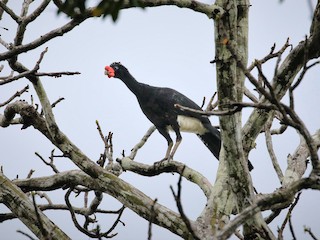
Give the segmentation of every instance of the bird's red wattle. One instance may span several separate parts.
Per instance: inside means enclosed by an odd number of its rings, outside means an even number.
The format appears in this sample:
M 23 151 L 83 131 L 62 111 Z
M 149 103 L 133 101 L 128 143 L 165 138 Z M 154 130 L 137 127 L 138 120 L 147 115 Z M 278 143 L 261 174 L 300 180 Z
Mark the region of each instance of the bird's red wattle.
M 111 78 L 115 76 L 115 72 L 113 68 L 109 66 L 106 66 L 105 69 L 106 75 L 110 78 Z

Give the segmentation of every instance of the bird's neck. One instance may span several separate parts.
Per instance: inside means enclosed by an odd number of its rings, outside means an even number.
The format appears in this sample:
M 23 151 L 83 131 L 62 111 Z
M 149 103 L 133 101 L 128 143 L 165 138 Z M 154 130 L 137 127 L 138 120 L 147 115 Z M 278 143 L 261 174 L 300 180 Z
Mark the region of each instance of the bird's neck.
M 144 84 L 143 84 L 139 82 L 128 72 L 123 76 L 122 75 L 121 79 L 125 84 L 136 96 L 144 90 L 142 89 Z

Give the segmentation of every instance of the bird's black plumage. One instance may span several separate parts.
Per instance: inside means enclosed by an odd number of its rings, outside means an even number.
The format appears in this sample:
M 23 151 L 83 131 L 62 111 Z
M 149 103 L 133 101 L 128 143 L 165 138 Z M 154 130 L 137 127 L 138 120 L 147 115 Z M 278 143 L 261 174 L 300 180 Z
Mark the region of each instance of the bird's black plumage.
M 119 63 L 113 63 L 109 66 L 106 66 L 106 74 L 110 77 L 120 78 L 135 95 L 143 112 L 150 121 L 154 124 L 157 129 L 166 139 L 168 143 L 168 148 L 164 159 L 172 159 L 182 139 L 180 131 L 195 132 L 217 159 L 219 159 L 219 154 L 221 146 L 220 133 L 216 128 L 212 126 L 208 117 L 202 115 L 198 113 L 188 111 L 184 111 L 176 107 L 175 104 L 201 111 L 201 108 L 194 102 L 184 95 L 173 89 L 169 88 L 155 87 L 136 81 L 135 79 L 123 65 Z M 169 134 L 169 130 L 173 130 L 176 134 L 176 142 L 173 147 L 173 142 Z

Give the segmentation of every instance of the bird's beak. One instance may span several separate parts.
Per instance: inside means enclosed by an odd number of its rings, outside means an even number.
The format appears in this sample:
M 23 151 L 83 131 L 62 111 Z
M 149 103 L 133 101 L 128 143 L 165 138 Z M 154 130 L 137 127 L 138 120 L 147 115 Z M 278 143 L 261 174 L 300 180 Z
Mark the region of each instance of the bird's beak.
M 113 68 L 109 66 L 106 66 L 105 69 L 105 75 L 106 75 L 110 78 L 114 77 L 115 76 L 115 72 Z

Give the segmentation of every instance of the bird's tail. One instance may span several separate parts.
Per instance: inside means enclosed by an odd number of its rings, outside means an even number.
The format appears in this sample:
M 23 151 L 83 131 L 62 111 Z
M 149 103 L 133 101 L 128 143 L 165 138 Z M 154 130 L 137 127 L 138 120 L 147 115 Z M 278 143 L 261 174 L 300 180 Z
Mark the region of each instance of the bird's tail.
M 219 160 L 219 156 L 221 147 L 221 141 L 220 132 L 214 127 L 210 125 L 211 126 L 207 126 L 207 128 L 209 131 L 201 135 L 199 133 L 198 136 L 207 147 L 218 160 Z M 254 168 L 249 159 L 248 161 L 248 168 L 250 172 L 253 168 Z
M 207 128 L 209 131 L 201 135 L 199 133 L 198 136 L 207 147 L 218 160 L 219 160 L 219 155 L 221 146 L 221 142 L 220 133 L 216 128 L 210 125 Z

